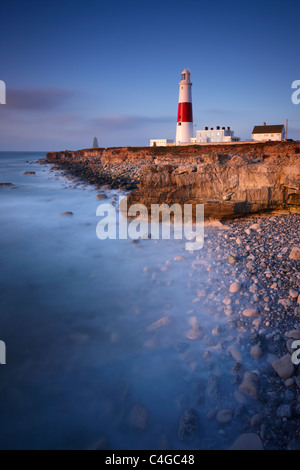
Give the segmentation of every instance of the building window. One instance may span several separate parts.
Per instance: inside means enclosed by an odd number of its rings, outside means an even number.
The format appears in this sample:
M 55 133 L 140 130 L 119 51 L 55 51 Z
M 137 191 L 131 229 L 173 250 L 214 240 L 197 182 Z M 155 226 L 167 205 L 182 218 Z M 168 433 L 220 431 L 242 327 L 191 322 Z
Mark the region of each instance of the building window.
M 181 75 L 181 80 L 185 80 L 186 78 L 186 74 L 184 73 L 182 74 Z

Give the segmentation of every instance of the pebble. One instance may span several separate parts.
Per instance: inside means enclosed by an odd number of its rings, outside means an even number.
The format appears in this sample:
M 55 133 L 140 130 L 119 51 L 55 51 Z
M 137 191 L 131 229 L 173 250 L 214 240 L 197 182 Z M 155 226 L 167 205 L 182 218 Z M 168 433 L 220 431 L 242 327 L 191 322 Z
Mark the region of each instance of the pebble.
M 233 345 L 230 345 L 228 348 L 229 352 L 230 352 L 232 357 L 234 358 L 237 363 L 241 363 L 243 360 L 243 356 L 239 350 Z
M 300 330 L 291 330 L 287 332 L 286 331 L 285 336 L 288 338 L 292 338 L 296 340 L 300 339 Z
M 293 260 L 300 260 L 300 248 L 298 246 L 294 246 L 291 251 L 289 255 L 289 258 Z
M 216 418 L 218 422 L 224 424 L 230 422 L 232 419 L 232 410 L 228 409 L 223 409 L 217 412 Z
M 258 390 L 259 378 L 257 374 L 253 372 L 249 371 L 245 372 L 243 380 L 239 387 L 239 390 L 243 393 L 252 398 L 257 399 L 258 397 Z
M 251 417 L 250 424 L 253 428 L 254 427 L 259 426 L 261 424 L 262 420 L 262 415 L 260 413 L 256 413 L 258 414 L 255 414 Z
M 280 377 L 284 379 L 288 379 L 289 378 L 293 375 L 294 371 L 294 366 L 291 359 L 291 354 L 287 354 L 285 355 L 279 359 L 273 362 L 272 361 L 272 366 L 279 376 Z
M 289 294 L 292 299 L 296 299 L 299 295 L 299 292 L 294 289 L 290 289 L 289 292 Z
M 294 378 L 292 377 L 287 379 L 286 378 L 285 383 L 284 381 L 286 387 L 291 387 L 294 383 Z
M 242 311 L 242 315 L 246 317 L 252 317 L 257 315 L 258 313 L 257 309 L 253 308 L 247 308 Z
M 250 228 L 252 230 L 256 230 L 256 231 L 260 229 L 261 228 L 260 225 L 261 224 L 255 223 L 251 225 Z
M 240 291 L 241 287 L 240 283 L 238 282 L 233 282 L 230 286 L 229 291 L 232 293 L 236 293 Z
M 277 416 L 283 418 L 290 418 L 292 413 L 291 412 L 291 405 L 287 404 L 286 404 L 279 406 L 276 411 Z
M 262 442 L 260 438 L 257 434 L 253 433 L 244 433 L 239 436 L 230 447 L 229 450 L 264 450 L 264 448 Z
M 195 340 L 199 338 L 203 335 L 202 330 L 198 325 L 194 325 L 192 329 L 187 333 L 186 337 L 191 340 Z
M 236 256 L 230 255 L 229 254 L 228 261 L 230 264 L 236 264 L 238 262 L 238 258 Z
M 257 359 L 261 357 L 263 353 L 261 347 L 259 345 L 255 345 L 251 348 L 250 353 L 252 357 Z

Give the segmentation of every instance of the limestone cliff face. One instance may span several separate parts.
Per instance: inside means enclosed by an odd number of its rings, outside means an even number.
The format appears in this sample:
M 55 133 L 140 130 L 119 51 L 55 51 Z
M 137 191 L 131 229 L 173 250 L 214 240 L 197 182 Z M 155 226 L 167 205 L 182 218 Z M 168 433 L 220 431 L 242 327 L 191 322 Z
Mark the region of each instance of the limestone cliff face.
M 78 176 L 85 177 L 89 182 L 101 184 L 107 180 L 111 184 L 120 183 L 119 174 L 123 175 L 122 188 L 133 189 L 138 182 L 138 187 L 130 192 L 128 203 L 143 203 L 150 210 L 151 204 L 166 203 L 170 205 L 174 203 L 187 204 L 205 203 L 205 217 L 233 217 L 261 211 L 284 209 L 298 212 L 300 207 L 300 143 L 292 142 L 269 142 L 265 143 L 252 143 L 213 145 L 151 148 L 147 147 L 125 148 L 90 149 L 49 153 L 46 160 L 64 167 Z
M 158 158 L 153 164 L 144 168 L 138 189 L 130 194 L 128 203 L 144 203 L 150 211 L 151 204 L 164 202 L 170 205 L 174 203 L 187 204 L 205 203 L 205 217 L 233 217 L 246 214 L 279 209 L 287 209 L 293 212 L 300 212 L 300 158 L 297 147 L 293 147 L 290 153 L 273 152 L 262 156 L 250 155 L 237 155 L 235 149 L 235 155 L 207 155 L 195 158 L 191 157 L 184 163 L 160 163 Z

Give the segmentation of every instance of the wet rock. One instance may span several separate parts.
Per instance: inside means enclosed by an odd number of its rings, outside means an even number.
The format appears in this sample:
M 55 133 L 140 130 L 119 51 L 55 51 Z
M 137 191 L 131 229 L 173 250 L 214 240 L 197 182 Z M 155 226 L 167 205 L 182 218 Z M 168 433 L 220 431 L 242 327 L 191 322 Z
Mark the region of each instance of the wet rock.
M 296 307 L 294 310 L 294 315 L 298 318 L 300 318 L 300 307 Z
M 203 333 L 202 328 L 197 325 L 194 325 L 190 331 L 186 334 L 186 337 L 191 340 L 196 340 L 203 336 Z
M 34 171 L 28 171 L 24 172 L 24 175 L 34 175 L 37 173 Z
M 260 317 L 256 318 L 252 321 L 252 323 L 254 326 L 258 326 L 260 325 L 262 321 Z
M 99 200 L 107 199 L 107 195 L 104 193 L 100 193 L 96 195 L 96 199 Z
M 256 414 L 255 414 L 251 417 L 250 424 L 253 427 L 259 426 L 261 424 L 262 420 L 263 419 L 262 414 L 258 413 Z
M 295 300 L 295 298 L 296 300 L 299 294 L 299 292 L 294 289 L 290 289 L 289 292 L 290 297 Z
M 223 333 L 221 332 L 223 331 L 221 326 L 219 325 L 218 325 L 212 330 L 212 334 L 215 336 L 218 336 Z
M 293 377 L 290 378 L 285 380 L 285 385 L 286 387 L 290 387 L 293 386 L 294 382 L 295 382 Z
M 242 393 L 237 390 L 234 393 L 235 398 L 239 404 L 240 403 L 242 405 L 246 405 L 248 404 L 248 400 L 246 396 Z
M 241 287 L 240 283 L 238 282 L 233 282 L 230 286 L 229 291 L 232 293 L 236 293 L 240 291 Z
M 244 433 L 239 436 L 231 446 L 228 450 L 264 450 L 264 448 L 262 442 L 260 438 L 257 434 L 251 433 Z
M 217 412 L 216 418 L 218 422 L 224 424 L 230 422 L 232 419 L 232 414 L 233 416 L 232 410 L 228 409 L 223 409 Z
M 243 380 L 239 387 L 239 391 L 245 394 L 246 395 L 256 399 L 258 398 L 258 394 L 259 378 L 257 374 L 253 372 L 249 371 L 245 372 Z
M 228 348 L 228 349 L 231 354 L 231 355 L 236 362 L 241 363 L 243 361 L 243 357 L 241 353 L 234 345 L 230 345 Z
M 138 404 L 137 404 L 130 409 L 129 419 L 129 423 L 131 427 L 135 429 L 144 431 L 147 427 L 148 421 L 148 411 L 142 406 Z
M 291 409 L 291 405 L 287 404 L 285 404 L 280 406 L 279 406 L 276 411 L 277 416 L 281 417 L 282 418 L 290 418 L 292 414 Z
M 260 224 L 256 223 L 252 224 L 249 228 L 252 230 L 255 230 L 256 231 L 261 229 Z
M 291 354 L 287 354 L 285 355 L 279 359 L 273 362 L 272 361 L 272 366 L 279 376 L 280 377 L 284 379 L 288 379 L 289 378 L 293 375 L 294 371 L 294 366 L 291 359 Z
M 73 214 L 74 213 L 70 211 L 66 211 L 60 214 L 63 216 L 72 216 Z
M 211 375 L 208 380 L 206 388 L 206 396 L 209 402 L 218 402 L 220 398 L 219 385 L 216 376 L 212 375 Z
M 162 317 L 162 318 L 152 323 L 147 329 L 150 332 L 152 332 L 157 330 L 164 326 L 170 325 L 173 321 L 173 317 L 171 316 L 165 316 L 167 317 Z
M 247 308 L 242 311 L 242 315 L 246 317 L 252 317 L 258 315 L 258 313 L 257 309 L 253 308 Z
M 233 255 L 229 255 L 228 260 L 229 263 L 232 264 L 236 264 L 238 262 L 238 258 L 237 257 Z
M 261 357 L 263 353 L 261 348 L 258 344 L 256 345 L 255 345 L 251 348 L 250 353 L 252 357 L 257 359 Z
M 186 441 L 192 439 L 199 431 L 199 419 L 198 414 L 196 410 L 192 408 L 189 409 L 184 411 L 184 412 L 181 417 L 178 430 L 178 439 L 181 441 Z
M 292 346 L 294 342 L 295 341 L 291 338 L 287 340 L 286 343 L 286 347 L 288 351 L 291 355 L 294 353 L 294 348 L 293 350 Z
M 12 183 L 0 183 L 0 187 L 13 187 L 16 186 Z
M 300 389 L 300 376 L 296 376 L 295 379 L 294 378 L 296 384 L 299 389 Z
M 291 330 L 285 333 L 285 335 L 287 338 L 291 338 L 297 340 L 299 339 L 300 341 L 300 330 L 298 330 L 294 329 L 296 330 Z
M 242 376 L 244 372 L 244 368 L 242 364 L 238 362 L 236 362 L 233 367 L 232 370 L 232 374 L 237 375 L 238 375 Z
M 285 401 L 289 402 L 293 402 L 291 401 L 293 400 L 295 396 L 293 392 L 290 390 L 286 390 L 284 394 L 284 397 Z
M 300 248 L 298 246 L 294 246 L 291 251 L 289 255 L 289 258 L 293 260 L 300 260 Z

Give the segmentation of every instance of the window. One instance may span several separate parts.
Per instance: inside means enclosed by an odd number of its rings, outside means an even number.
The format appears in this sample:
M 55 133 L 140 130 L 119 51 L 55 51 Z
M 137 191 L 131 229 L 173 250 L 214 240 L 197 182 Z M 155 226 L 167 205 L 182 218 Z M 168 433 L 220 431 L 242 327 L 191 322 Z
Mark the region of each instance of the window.
M 184 73 L 182 74 L 181 75 L 181 80 L 185 80 L 186 78 L 186 74 Z

